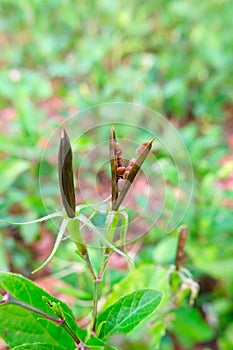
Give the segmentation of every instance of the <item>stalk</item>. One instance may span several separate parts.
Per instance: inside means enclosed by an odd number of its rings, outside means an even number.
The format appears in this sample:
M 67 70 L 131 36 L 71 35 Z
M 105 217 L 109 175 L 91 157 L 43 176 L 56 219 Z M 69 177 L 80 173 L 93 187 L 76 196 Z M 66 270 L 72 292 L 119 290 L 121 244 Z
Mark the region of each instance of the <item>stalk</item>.
M 93 322 L 92 327 L 92 331 L 95 335 L 96 331 L 96 322 L 98 310 L 98 298 L 99 286 L 101 281 L 102 280 L 98 277 L 93 280 L 93 311 L 92 318 Z
M 66 321 L 62 316 L 63 315 L 59 314 L 59 318 L 56 318 L 49 314 L 32 306 L 32 305 L 26 303 L 13 297 L 11 294 L 6 291 L 2 290 L 0 290 L 0 294 L 3 295 L 3 299 L 0 302 L 0 304 L 11 304 L 16 305 L 36 314 L 54 323 L 59 326 L 63 327 L 66 331 L 72 337 L 76 344 L 77 345 L 81 344 L 81 342 L 69 326 Z

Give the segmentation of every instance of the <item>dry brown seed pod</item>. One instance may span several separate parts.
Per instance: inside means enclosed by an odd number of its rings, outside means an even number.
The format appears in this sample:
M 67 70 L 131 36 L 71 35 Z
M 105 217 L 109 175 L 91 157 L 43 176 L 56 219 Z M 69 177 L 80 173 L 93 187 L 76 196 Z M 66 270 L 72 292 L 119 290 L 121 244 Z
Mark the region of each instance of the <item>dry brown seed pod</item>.
M 130 172 L 126 171 L 125 172 L 123 176 L 123 178 L 127 178 L 128 181 L 126 181 L 117 199 L 114 203 L 113 208 L 113 210 L 117 211 L 119 207 L 123 201 L 130 187 L 140 168 L 150 151 L 153 143 L 154 142 L 154 138 L 149 142 L 145 142 L 143 145 L 142 149 L 133 165 L 131 170 Z
M 145 142 L 143 143 L 137 148 L 135 152 L 137 153 L 135 154 L 140 154 L 144 149 L 146 146 L 147 148 L 148 142 Z
M 114 132 L 114 127 L 113 125 L 110 131 L 109 143 L 110 155 L 111 168 L 112 182 L 112 207 L 114 207 L 118 195 L 117 186 L 117 177 L 116 170 L 118 166 L 118 163 L 115 150 L 117 142 L 116 139 L 115 130 Z
M 65 130 L 62 130 L 59 150 L 58 161 L 58 167 L 59 179 L 60 191 L 62 199 L 62 202 L 68 216 L 68 217 L 73 218 L 75 215 L 75 194 L 73 174 L 72 159 L 72 152 L 69 138 Z

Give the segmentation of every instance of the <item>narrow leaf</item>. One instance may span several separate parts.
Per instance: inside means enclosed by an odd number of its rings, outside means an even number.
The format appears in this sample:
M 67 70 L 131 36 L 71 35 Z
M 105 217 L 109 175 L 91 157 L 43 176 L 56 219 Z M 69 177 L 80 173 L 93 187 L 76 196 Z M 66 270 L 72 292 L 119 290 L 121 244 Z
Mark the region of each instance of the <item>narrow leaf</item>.
M 162 293 L 158 291 L 151 289 L 143 289 L 134 292 L 125 296 L 120 299 L 114 304 L 109 307 L 98 316 L 97 321 L 97 328 L 102 323 L 98 337 L 104 340 L 115 334 L 124 333 L 122 334 L 127 334 L 131 331 L 138 325 L 147 317 L 156 310 L 162 299 Z
M 32 224 L 45 221 L 55 217 L 63 217 L 62 212 L 55 212 L 57 213 L 53 213 L 38 219 L 30 221 L 19 223 L 21 222 L 16 222 L 5 220 L 0 220 L 0 222 L 4 222 L 8 224 L 15 225 L 25 225 Z
M 32 274 L 36 273 L 37 272 L 43 268 L 44 266 L 48 264 L 55 254 L 62 240 L 67 224 L 69 221 L 69 219 L 64 219 L 61 224 L 60 229 L 58 234 L 52 251 L 48 258 L 47 258 L 45 262 L 33 271 Z

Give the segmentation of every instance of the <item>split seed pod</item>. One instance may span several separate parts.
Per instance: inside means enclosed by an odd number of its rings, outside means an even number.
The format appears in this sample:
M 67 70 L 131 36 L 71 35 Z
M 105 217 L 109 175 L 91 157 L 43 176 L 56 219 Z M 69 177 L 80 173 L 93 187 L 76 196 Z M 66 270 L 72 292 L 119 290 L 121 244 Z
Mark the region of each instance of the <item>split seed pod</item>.
M 69 138 L 65 130 L 62 130 L 59 150 L 58 161 L 58 169 L 59 179 L 60 191 L 63 205 L 69 218 L 73 218 L 75 215 L 75 194 L 73 174 L 72 157 L 72 152 Z
M 139 170 L 150 151 L 154 140 L 153 138 L 150 142 L 146 142 L 137 149 L 137 151 L 139 154 L 136 160 L 134 158 L 130 160 L 128 166 L 124 167 L 122 157 L 122 152 L 118 143 L 115 136 L 114 126 L 112 126 L 110 133 L 109 145 L 110 147 L 111 170 L 112 176 L 112 210 L 117 210 L 124 199 L 131 185 Z
M 124 173 L 128 172 L 125 176 L 126 180 L 124 185 L 118 197 L 114 206 L 113 210 L 118 210 L 119 207 L 123 201 L 130 187 L 136 176 L 144 161 L 148 155 L 152 147 L 153 141 L 154 143 L 154 137 L 151 141 L 143 144 L 143 147 L 137 158 L 133 164 L 130 170 L 128 170 Z

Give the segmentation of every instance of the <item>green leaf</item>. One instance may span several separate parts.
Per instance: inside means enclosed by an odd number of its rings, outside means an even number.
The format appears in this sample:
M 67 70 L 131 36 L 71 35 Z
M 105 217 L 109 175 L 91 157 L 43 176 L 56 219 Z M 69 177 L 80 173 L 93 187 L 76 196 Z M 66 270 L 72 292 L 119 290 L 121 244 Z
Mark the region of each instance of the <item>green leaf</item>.
M 51 349 L 75 349 L 75 343 L 71 336 L 60 326 L 59 326 L 45 318 L 39 316 L 33 312 L 17 305 L 10 304 L 6 303 L 0 305 L 0 335 L 11 348 L 15 346 L 26 344 L 34 344 L 38 342 L 47 343 L 54 347 Z M 56 314 L 49 308 L 48 304 L 43 301 L 43 297 L 46 297 L 53 302 L 59 303 L 65 315 L 66 322 L 75 334 L 80 338 L 84 339 L 86 333 L 76 325 L 72 312 L 66 304 L 50 295 L 42 289 L 35 285 L 34 283 L 20 275 L 9 273 L 0 273 L 0 288 L 12 295 L 14 298 L 32 306 L 56 318 L 57 318 Z
M 67 224 L 69 220 L 70 219 L 64 219 L 60 227 L 59 232 L 58 234 L 53 248 L 52 251 L 47 259 L 37 268 L 32 272 L 33 274 L 37 272 L 43 268 L 43 267 L 49 263 L 55 254 L 62 240 Z
M 30 343 L 20 345 L 10 349 L 13 350 L 46 350 L 66 350 L 67 348 L 65 347 L 57 346 L 46 343 L 38 343 L 40 342 L 32 344 Z
M 86 345 L 99 346 L 104 346 L 106 345 L 105 342 L 102 341 L 102 340 L 95 337 L 91 337 L 87 342 Z
M 117 348 L 113 347 L 112 346 L 107 344 L 102 340 L 95 337 L 91 337 L 86 343 L 86 344 L 90 350 L 107 350 L 105 349 L 112 350 L 118 350 Z
M 151 289 L 141 289 L 125 296 L 120 299 L 114 304 L 109 307 L 104 311 L 97 317 L 97 330 L 100 326 L 99 338 L 104 339 L 109 337 L 114 334 L 122 333 L 126 334 L 133 330 L 138 324 L 153 312 L 154 312 L 160 303 L 162 298 L 162 293 L 158 291 Z
M 125 295 L 143 288 L 155 289 L 163 292 L 163 297 L 161 302 L 158 308 L 157 312 L 161 312 L 168 307 L 168 303 L 171 297 L 171 289 L 169 283 L 169 269 L 166 269 L 160 266 L 155 268 L 155 264 L 144 264 L 139 267 L 129 272 L 125 278 L 115 285 L 114 285 L 112 293 L 108 296 L 106 301 L 104 305 L 104 309 L 116 302 L 120 298 Z M 157 313 L 150 315 L 137 326 L 130 335 L 130 338 L 134 340 L 143 333 L 144 334 L 149 319 L 152 320 L 155 318 Z

